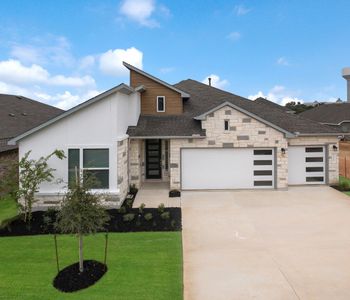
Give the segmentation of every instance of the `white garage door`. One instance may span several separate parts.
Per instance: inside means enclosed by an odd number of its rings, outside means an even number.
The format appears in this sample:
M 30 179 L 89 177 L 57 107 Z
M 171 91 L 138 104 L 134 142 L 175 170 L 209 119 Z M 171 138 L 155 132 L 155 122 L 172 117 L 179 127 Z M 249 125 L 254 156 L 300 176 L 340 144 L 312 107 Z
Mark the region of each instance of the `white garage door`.
M 325 178 L 325 146 L 290 146 L 288 149 L 288 182 L 290 185 L 305 184 L 324 184 L 326 179 Z
M 241 189 L 264 188 L 274 188 L 274 149 L 269 148 L 267 149 L 254 148 L 244 149 L 218 149 L 181 149 L 181 186 L 183 190 L 196 189 Z

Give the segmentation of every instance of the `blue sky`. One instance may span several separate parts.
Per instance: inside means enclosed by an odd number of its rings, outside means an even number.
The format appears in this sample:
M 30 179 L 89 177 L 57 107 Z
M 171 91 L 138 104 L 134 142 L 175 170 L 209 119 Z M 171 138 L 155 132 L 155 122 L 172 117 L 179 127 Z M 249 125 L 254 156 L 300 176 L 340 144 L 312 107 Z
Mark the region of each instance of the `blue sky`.
M 319 100 L 333 101 L 339 97 L 344 100 L 346 96 L 345 80 L 341 76 L 341 68 L 350 65 L 350 52 L 349 23 L 350 1 L 277 1 L 164 1 L 160 0 L 88 1 L 29 1 L 2 0 L 0 8 L 0 93 L 21 94 L 43 102 L 64 108 L 68 108 L 122 82 L 128 83 L 128 73 L 121 65 L 121 61 L 125 60 L 170 83 L 190 78 L 202 81 L 211 76 L 215 85 L 245 97 L 265 96 L 278 103 L 284 103 L 290 100 L 310 101 Z

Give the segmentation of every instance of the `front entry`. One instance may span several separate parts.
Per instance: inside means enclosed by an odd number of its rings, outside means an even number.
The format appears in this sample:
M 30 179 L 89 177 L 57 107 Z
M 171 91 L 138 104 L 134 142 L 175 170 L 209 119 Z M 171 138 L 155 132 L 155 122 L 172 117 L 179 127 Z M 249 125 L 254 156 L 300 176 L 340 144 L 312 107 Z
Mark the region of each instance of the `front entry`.
M 157 139 L 150 139 L 145 141 L 146 145 L 145 149 L 146 151 L 145 155 L 146 159 L 146 179 L 161 179 L 161 140 Z

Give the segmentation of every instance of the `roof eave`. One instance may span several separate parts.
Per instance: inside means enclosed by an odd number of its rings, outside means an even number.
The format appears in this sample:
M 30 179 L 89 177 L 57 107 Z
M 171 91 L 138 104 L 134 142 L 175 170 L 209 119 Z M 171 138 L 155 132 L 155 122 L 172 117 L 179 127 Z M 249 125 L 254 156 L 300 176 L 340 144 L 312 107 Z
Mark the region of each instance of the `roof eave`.
M 291 138 L 296 136 L 295 134 L 284 129 L 260 117 L 230 102 L 227 101 L 198 116 L 194 117 L 195 120 L 199 120 L 201 121 L 205 120 L 207 115 L 222 108 L 226 106 L 229 106 L 263 123 L 285 134 L 286 138 Z
M 132 70 L 136 72 L 161 84 L 179 93 L 180 93 L 181 97 L 184 98 L 190 98 L 190 94 L 187 93 L 169 84 L 162 80 L 135 67 L 123 61 L 123 65 L 130 70 Z

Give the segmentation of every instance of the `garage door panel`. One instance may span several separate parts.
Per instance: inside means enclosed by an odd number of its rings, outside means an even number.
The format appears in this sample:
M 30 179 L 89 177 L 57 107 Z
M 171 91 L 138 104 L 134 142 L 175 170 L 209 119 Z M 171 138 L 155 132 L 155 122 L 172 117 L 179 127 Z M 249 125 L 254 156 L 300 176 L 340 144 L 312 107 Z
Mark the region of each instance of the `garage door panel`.
M 290 185 L 305 184 L 324 184 L 326 179 L 325 176 L 325 146 L 291 146 L 288 150 L 288 182 Z
M 240 189 L 263 188 L 273 188 L 273 180 L 274 156 L 269 153 L 273 153 L 273 149 L 268 149 L 268 155 L 264 155 L 262 150 L 254 154 L 254 149 L 250 148 L 240 149 L 218 149 L 211 148 L 207 149 L 182 149 L 181 154 L 181 179 L 182 189 Z M 255 171 L 266 171 L 259 175 L 254 175 Z

